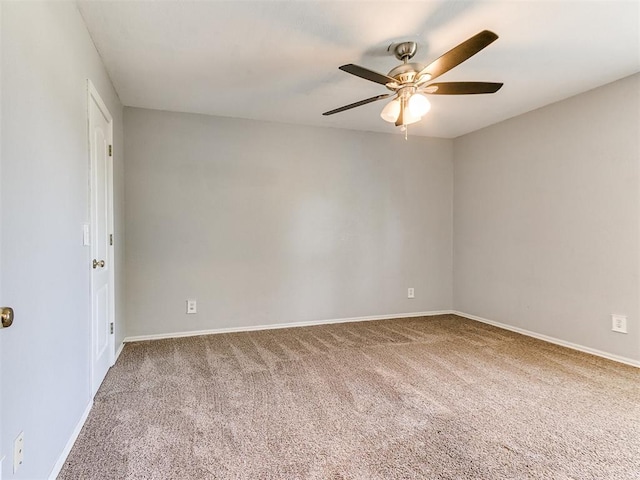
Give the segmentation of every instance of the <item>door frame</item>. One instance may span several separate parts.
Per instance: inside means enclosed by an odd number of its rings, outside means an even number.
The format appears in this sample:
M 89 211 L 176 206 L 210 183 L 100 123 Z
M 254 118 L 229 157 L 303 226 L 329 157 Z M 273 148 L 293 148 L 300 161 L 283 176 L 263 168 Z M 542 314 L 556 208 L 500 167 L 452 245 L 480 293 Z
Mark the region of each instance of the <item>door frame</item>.
M 88 131 L 89 193 L 89 210 L 90 232 L 93 232 L 94 223 L 93 212 L 93 194 L 92 189 L 94 172 L 92 166 L 91 154 L 92 150 L 92 137 L 90 117 L 91 102 L 95 102 L 96 105 L 108 121 L 109 135 L 112 152 L 111 156 L 108 156 L 107 181 L 108 192 L 107 197 L 107 224 L 110 235 L 114 235 L 114 209 L 113 186 L 113 156 L 114 152 L 113 143 L 113 118 L 105 104 L 91 80 L 87 78 L 87 127 Z M 108 322 L 113 324 L 113 333 L 109 335 L 109 343 L 108 350 L 110 367 L 115 363 L 115 335 L 116 331 L 115 314 L 115 242 L 108 242 L 109 260 L 110 260 L 109 275 Z M 89 317 L 91 323 L 90 348 L 90 386 L 92 399 L 99 386 L 94 389 L 94 367 L 93 348 L 97 334 L 95 330 L 93 300 L 93 274 L 90 269 L 89 302 L 91 311 Z M 90 257 L 93 258 L 94 240 L 90 234 Z

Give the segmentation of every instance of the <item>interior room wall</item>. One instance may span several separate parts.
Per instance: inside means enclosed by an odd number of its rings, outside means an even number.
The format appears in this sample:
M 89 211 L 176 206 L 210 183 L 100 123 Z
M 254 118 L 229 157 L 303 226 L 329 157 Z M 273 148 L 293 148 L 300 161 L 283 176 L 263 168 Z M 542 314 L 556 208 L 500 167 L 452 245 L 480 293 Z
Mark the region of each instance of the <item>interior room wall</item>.
M 128 108 L 125 108 L 127 297 L 128 335 L 136 336 L 382 315 L 446 310 L 451 309 L 452 141 L 397 135 L 361 132 Z M 197 314 L 186 314 L 186 299 L 197 299 Z M 415 299 L 407 299 L 407 288 L 415 288 Z
M 1 149 L 2 155 L 0 197 L 2 210 L 1 269 L 1 303 L 15 308 L 14 326 L 2 330 L 2 411 L 1 453 L 7 455 L 3 464 L 2 479 L 43 479 L 51 474 L 91 400 L 89 378 L 90 312 L 90 248 L 82 245 L 82 225 L 89 222 L 89 173 L 87 107 L 87 79 L 91 79 L 114 117 L 116 220 L 116 241 L 123 245 L 123 152 L 122 107 L 74 2 L 2 2 L 2 106 Z M 24 463 L 15 475 L 12 471 L 13 442 L 20 432 L 24 432 Z M 117 293 L 116 330 L 123 339 L 121 288 Z M 123 250 L 119 248 L 117 262 L 118 282 L 123 286 Z
M 639 174 L 640 154 L 640 74 L 613 83 L 458 138 L 454 142 L 454 308 L 459 311 L 636 361 L 640 360 L 640 178 Z M 611 314 L 623 314 L 628 316 L 628 335 L 611 331 Z

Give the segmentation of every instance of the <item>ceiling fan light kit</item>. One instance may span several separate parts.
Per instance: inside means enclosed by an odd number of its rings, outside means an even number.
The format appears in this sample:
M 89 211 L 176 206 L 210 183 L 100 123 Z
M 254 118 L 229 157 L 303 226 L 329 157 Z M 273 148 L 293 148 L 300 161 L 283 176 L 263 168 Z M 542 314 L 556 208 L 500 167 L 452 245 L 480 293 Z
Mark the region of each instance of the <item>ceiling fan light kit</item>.
M 402 110 L 404 109 L 404 125 L 415 123 L 420 120 L 430 109 L 431 105 L 427 98 L 422 94 L 418 92 L 411 93 L 411 91 L 404 90 L 406 92 L 399 93 L 397 98 L 394 99 L 384 107 L 380 115 L 382 119 L 390 123 L 396 123 Z M 403 108 L 403 102 L 405 105 Z
M 380 115 L 383 120 L 394 124 L 407 134 L 406 126 L 418 122 L 432 107 L 425 94 L 452 95 L 485 94 L 497 92 L 504 84 L 488 82 L 444 82 L 426 85 L 427 83 L 465 61 L 495 41 L 498 37 L 494 32 L 484 30 L 450 50 L 427 66 L 417 63 L 409 63 L 417 51 L 417 44 L 413 42 L 404 42 L 393 44 L 388 48 L 402 64 L 395 67 L 386 75 L 352 64 L 342 65 L 339 69 L 351 74 L 385 86 L 393 93 L 376 96 L 323 113 L 326 116 L 341 112 L 379 100 L 394 97 L 383 109 Z

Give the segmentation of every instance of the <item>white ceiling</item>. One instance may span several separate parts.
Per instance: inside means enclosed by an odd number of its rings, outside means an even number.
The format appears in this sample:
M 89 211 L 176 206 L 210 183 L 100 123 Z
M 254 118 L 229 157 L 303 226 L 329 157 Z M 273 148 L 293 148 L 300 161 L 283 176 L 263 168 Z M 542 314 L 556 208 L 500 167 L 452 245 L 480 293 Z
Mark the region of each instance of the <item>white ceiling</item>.
M 454 96 L 431 95 L 432 109 L 419 124 L 409 126 L 410 134 L 453 138 L 640 71 L 640 1 L 480 1 L 267 1 L 128 1 L 79 1 L 78 6 L 124 105 L 146 108 L 381 132 L 399 131 L 378 116 L 386 101 L 376 102 L 326 118 L 322 112 L 389 91 L 384 87 L 338 70 L 338 66 L 351 62 L 385 74 L 399 62 L 385 50 L 390 43 L 409 39 L 418 42 L 418 52 L 413 60 L 426 64 L 469 37 L 487 28 L 501 37 L 471 59 L 442 76 L 437 81 L 481 81 L 504 82 L 504 87 L 494 95 Z

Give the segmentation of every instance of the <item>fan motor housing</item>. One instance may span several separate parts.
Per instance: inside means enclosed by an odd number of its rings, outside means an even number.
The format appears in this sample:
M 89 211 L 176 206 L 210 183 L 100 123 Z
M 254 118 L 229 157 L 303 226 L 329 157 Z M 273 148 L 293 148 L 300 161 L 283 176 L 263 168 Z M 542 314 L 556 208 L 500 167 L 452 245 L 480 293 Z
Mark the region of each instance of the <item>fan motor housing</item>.
M 388 76 L 392 77 L 398 80 L 399 83 L 403 83 L 414 82 L 418 73 L 426 67 L 424 65 L 417 63 L 407 63 L 398 66 L 389 71 Z

